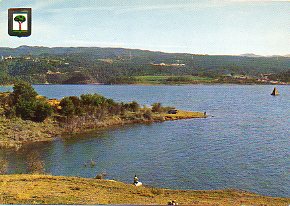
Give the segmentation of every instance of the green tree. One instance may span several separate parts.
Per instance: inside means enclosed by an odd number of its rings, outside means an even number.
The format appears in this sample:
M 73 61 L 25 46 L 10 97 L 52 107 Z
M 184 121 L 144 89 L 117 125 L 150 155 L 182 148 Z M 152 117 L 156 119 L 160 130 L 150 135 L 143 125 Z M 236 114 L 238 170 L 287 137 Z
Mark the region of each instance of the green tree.
M 27 101 L 23 99 L 21 99 L 15 106 L 16 116 L 20 117 L 25 120 L 31 120 L 37 122 L 43 122 L 47 117 L 51 116 L 53 110 L 52 108 L 47 102 L 39 100 L 35 100 Z
M 19 26 L 19 30 L 21 31 L 22 30 L 21 26 L 22 28 L 22 22 L 23 24 L 26 20 L 26 17 L 23 15 L 17 15 L 14 19 L 14 21 L 18 22 Z
M 106 101 L 106 97 L 105 99 L 103 96 L 96 94 L 84 94 L 82 95 L 81 96 L 81 101 L 83 105 L 98 106 L 102 104 Z
M 36 98 L 38 94 L 30 84 L 25 82 L 19 82 L 14 85 L 13 90 L 12 96 L 13 98 L 13 103 L 11 103 L 10 108 L 7 110 L 6 115 L 12 117 L 14 112 L 16 116 L 20 117 L 25 120 L 31 120 L 37 122 L 42 122 L 48 117 L 51 115 L 53 110 L 51 106 L 43 99 L 41 100 Z
M 62 99 L 60 103 L 61 109 L 60 113 L 66 116 L 70 117 L 74 115 L 75 113 L 75 107 L 73 102 L 71 98 L 70 97 L 66 97 Z
M 75 96 L 70 96 L 69 98 L 72 102 L 74 106 L 74 114 L 77 115 L 82 115 L 84 112 L 83 106 L 81 101 L 79 97 Z
M 15 84 L 13 88 L 13 92 L 14 104 L 18 104 L 16 103 L 22 99 L 28 101 L 34 100 L 38 94 L 37 93 L 34 89 L 29 83 L 23 82 L 19 82 Z
M 36 101 L 35 107 L 34 110 L 35 114 L 34 112 L 34 119 L 31 119 L 37 122 L 43 122 L 47 117 L 51 116 L 53 112 L 53 108 L 48 103 L 44 101 Z
M 24 120 L 30 120 L 34 119 L 35 109 L 36 106 L 34 101 L 28 101 L 24 99 L 20 99 L 15 106 L 16 114 L 17 116 L 22 118 Z

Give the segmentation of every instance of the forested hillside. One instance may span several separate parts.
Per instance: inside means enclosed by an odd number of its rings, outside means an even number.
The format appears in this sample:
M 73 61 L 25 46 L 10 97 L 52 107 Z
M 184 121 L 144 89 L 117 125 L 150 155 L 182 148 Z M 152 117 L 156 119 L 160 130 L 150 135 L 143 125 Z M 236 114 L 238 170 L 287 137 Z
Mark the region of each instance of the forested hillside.
M 233 80 L 242 77 L 248 79 L 255 79 L 262 78 L 265 74 L 273 80 L 289 81 L 290 61 L 290 57 L 261 57 L 200 55 L 181 53 L 171 53 L 155 52 L 143 50 L 116 48 L 107 48 L 85 47 L 78 48 L 64 47 L 51 48 L 45 47 L 34 47 L 23 46 L 16 48 L 0 48 L 0 84 L 9 84 L 19 79 L 34 83 L 72 84 L 101 83 L 106 83 L 110 84 L 119 83 L 135 83 L 145 78 L 138 78 L 141 76 L 166 76 L 165 82 L 185 81 L 194 82 L 191 77 L 204 77 L 220 82 Z M 172 76 L 178 79 L 171 79 Z

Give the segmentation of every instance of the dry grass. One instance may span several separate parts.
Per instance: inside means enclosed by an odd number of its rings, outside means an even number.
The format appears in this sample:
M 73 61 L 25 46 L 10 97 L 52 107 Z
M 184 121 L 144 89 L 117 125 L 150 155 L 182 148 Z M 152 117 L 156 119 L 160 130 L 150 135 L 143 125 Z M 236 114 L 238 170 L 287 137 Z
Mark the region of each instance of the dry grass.
M 170 201 L 174 200 L 181 204 L 217 206 L 250 205 L 286 206 L 290 204 L 290 198 L 279 198 L 265 197 L 246 192 L 233 190 L 203 191 L 180 191 L 143 187 L 137 187 L 119 182 L 106 180 L 89 179 L 74 177 L 64 177 L 41 175 L 2 175 L 0 178 L 0 204 L 162 204 L 166 204 Z
M 80 122 L 78 117 L 75 117 L 73 122 L 69 124 L 65 123 L 62 127 L 56 121 L 51 118 L 46 119 L 45 122 L 39 123 L 18 118 L 9 119 L 4 117 L 0 115 L 0 148 L 14 148 L 19 149 L 23 144 L 36 142 L 43 141 L 51 141 L 55 137 L 60 134 L 83 133 L 90 131 L 95 130 L 102 128 L 108 128 L 112 126 L 128 124 L 139 123 L 143 123 L 163 121 L 176 120 L 180 119 L 201 118 L 205 118 L 204 113 L 200 112 L 192 112 L 188 111 L 178 110 L 176 114 L 152 113 L 152 120 L 144 119 L 142 112 L 139 115 L 135 113 L 131 112 L 132 113 L 126 112 L 127 117 L 123 117 L 117 116 L 109 117 L 101 121 L 93 119 L 91 120 L 87 118 L 85 121 Z
M 49 141 L 53 139 L 59 132 L 60 128 L 50 119 L 49 119 L 42 123 L 38 123 L 30 121 L 25 121 L 18 118 L 9 119 L 4 117 L 5 116 L 0 116 L 0 147 L 9 148 L 17 148 L 21 147 L 25 143 L 43 141 Z
M 177 110 L 177 113 L 175 114 L 165 114 L 165 120 L 174 120 L 183 119 L 200 118 L 204 118 L 206 117 L 204 113 L 202 112 L 194 112 L 181 110 Z

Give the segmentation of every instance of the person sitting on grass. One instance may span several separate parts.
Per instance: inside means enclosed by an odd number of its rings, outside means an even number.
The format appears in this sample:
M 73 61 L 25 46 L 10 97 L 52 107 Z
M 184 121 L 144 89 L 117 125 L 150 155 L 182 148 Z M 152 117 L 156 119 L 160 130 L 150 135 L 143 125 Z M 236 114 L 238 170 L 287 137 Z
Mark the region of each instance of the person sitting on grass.
M 134 184 L 137 184 L 139 180 L 137 176 L 135 174 L 134 179 Z
M 132 183 L 136 186 L 141 186 L 142 184 L 143 183 L 139 182 L 139 180 L 137 176 L 135 174 L 134 179 L 134 183 Z

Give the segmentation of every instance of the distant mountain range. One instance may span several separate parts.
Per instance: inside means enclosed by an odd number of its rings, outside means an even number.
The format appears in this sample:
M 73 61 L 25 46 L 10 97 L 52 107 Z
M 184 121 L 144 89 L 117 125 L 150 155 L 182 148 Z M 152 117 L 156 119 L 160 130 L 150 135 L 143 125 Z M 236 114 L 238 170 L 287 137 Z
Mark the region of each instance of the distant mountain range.
M 247 57 L 290 57 L 290 54 L 284 55 L 271 55 L 269 56 L 257 55 L 253 53 L 247 53 L 245 54 L 240 54 L 240 56 Z
M 245 53 L 247 54 L 242 54 L 239 56 L 248 57 L 263 57 L 265 56 L 258 55 L 251 53 Z
M 127 55 L 131 53 L 129 52 L 135 52 L 133 53 L 137 55 L 140 54 L 149 53 L 158 55 L 159 54 L 166 54 L 170 55 L 175 54 L 182 54 L 200 56 L 218 56 L 216 55 L 191 54 L 187 53 L 170 53 L 155 51 L 144 50 L 138 49 L 116 48 L 89 47 L 55 47 L 49 48 L 51 47 L 33 46 L 28 46 L 24 45 L 16 48 L 2 47 L 0 47 L 0 55 L 3 56 L 7 56 L 12 55 L 12 56 L 35 55 L 41 55 L 45 54 L 56 55 L 66 54 L 83 53 L 90 53 L 94 52 L 96 54 L 100 55 L 101 53 L 105 56 L 106 56 L 110 53 L 114 53 L 114 55 L 122 55 L 126 54 Z M 237 56 L 245 57 L 290 57 L 290 54 L 284 55 L 271 55 L 269 56 L 257 55 L 253 53 L 244 53 L 246 54 L 241 54 Z M 220 56 L 235 56 L 237 55 L 217 55 Z
M 290 55 L 285 56 L 262 56 L 253 54 L 231 55 L 207 55 L 183 53 L 169 53 L 136 49 L 116 48 L 84 47 L 57 47 L 22 46 L 15 48 L 0 47 L 0 82 L 7 84 L 16 80 L 20 79 L 34 83 L 105 83 L 132 82 L 136 76 L 173 76 L 177 77 L 184 76 L 194 76 L 209 77 L 213 79 L 238 76 L 258 78 L 265 74 L 277 74 L 283 77 L 288 75 L 290 68 Z

